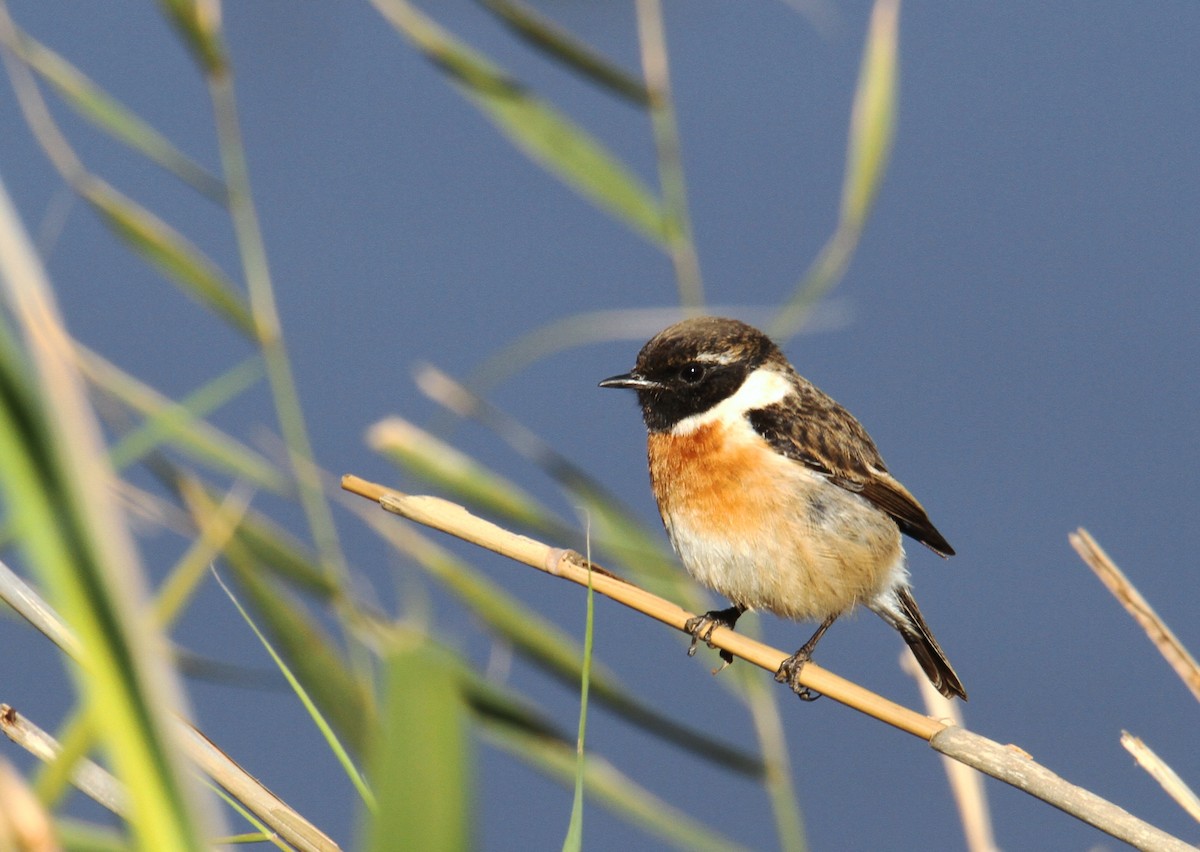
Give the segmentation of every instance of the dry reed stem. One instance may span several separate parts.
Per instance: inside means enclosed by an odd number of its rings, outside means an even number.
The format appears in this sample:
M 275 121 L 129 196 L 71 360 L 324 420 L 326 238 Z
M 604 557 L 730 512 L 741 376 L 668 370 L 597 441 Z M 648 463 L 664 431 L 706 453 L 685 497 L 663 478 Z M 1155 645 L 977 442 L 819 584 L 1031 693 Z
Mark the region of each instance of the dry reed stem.
M 1200 798 L 1180 777 L 1176 772 L 1139 738 L 1123 731 L 1121 738 L 1121 744 L 1135 759 L 1140 766 L 1157 781 L 1170 796 L 1194 819 L 1200 822 Z
M 127 798 L 123 786 L 112 774 L 96 763 L 85 758 L 78 761 L 72 771 L 70 779 L 72 785 L 114 814 L 125 816 L 127 812 Z M 0 729 L 12 741 L 43 762 L 48 763 L 56 759 L 62 749 L 51 735 L 23 716 L 8 704 L 0 704 Z
M 1198 849 L 1141 820 L 1092 793 L 1066 781 L 1040 765 L 1019 748 L 1002 745 L 954 725 L 922 715 L 891 701 L 810 662 L 801 672 L 800 682 L 832 699 L 925 740 L 939 752 L 1024 791 L 1137 848 L 1173 852 Z M 475 516 L 459 505 L 437 497 L 405 494 L 351 475 L 342 477 L 342 489 L 379 503 L 383 509 L 584 587 L 590 583 L 596 592 L 682 631 L 693 614 L 618 577 L 569 550 L 556 548 L 510 531 Z M 788 654 L 722 627 L 712 632 L 712 645 L 774 673 Z
M 1071 784 L 1039 764 L 1014 745 L 1004 746 L 957 726 L 948 726 L 931 739 L 930 744 L 934 749 L 1015 787 L 1139 849 L 1151 852 L 1171 852 L 1196 851 L 1195 847 L 1131 815 L 1126 811 L 1083 788 Z
M 1085 562 L 1097 575 L 1101 581 L 1141 627 L 1198 701 L 1200 701 L 1200 665 L 1161 619 L 1145 599 L 1089 533 L 1084 528 L 1080 528 L 1068 536 L 1069 542 Z
M 404 495 L 354 477 L 343 477 L 344 489 L 376 501 L 385 509 L 556 576 L 587 586 L 590 568 L 592 586 L 596 592 L 685 632 L 684 625 L 694 614 L 638 587 L 587 561 L 576 552 L 552 547 L 527 537 L 513 533 L 475 516 L 459 505 L 436 497 Z M 805 686 L 926 740 L 943 727 L 942 723 L 905 708 L 809 662 L 802 671 L 800 680 Z M 773 673 L 789 655 L 726 628 L 716 628 L 712 634 L 712 644 Z
M 996 844 L 982 776 L 967 765 L 947 756 L 941 757 L 952 794 L 961 818 L 968 852 L 1000 852 Z M 935 718 L 944 719 L 956 726 L 962 726 L 962 716 L 957 703 L 939 693 L 925 675 L 914 657 L 905 650 L 899 658 L 901 669 L 914 679 L 928 714 Z

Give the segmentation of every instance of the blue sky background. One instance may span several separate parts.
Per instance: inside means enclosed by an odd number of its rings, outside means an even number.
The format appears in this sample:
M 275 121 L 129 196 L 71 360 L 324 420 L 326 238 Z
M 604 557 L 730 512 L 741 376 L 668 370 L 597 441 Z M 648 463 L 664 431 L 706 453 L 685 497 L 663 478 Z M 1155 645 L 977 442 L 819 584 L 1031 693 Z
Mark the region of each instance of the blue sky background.
M 841 319 L 785 346 L 797 369 L 853 411 L 960 555 L 946 563 L 917 546 L 909 547 L 917 600 L 969 691 L 965 725 L 989 738 L 1018 744 L 1052 769 L 1167 830 L 1195 841 L 1200 831 L 1132 762 L 1117 742 L 1122 728 L 1142 737 L 1200 787 L 1194 699 L 1067 544 L 1067 532 L 1086 525 L 1191 649 L 1200 648 L 1196 587 L 1200 332 L 1200 81 L 1195 43 L 1200 11 L 1194 3 L 908 4 L 901 9 L 901 106 L 891 166 L 857 255 L 827 309 Z M 668 258 L 523 158 L 366 4 L 259 1 L 223 7 L 251 173 L 286 334 L 319 462 L 330 471 L 395 482 L 393 470 L 363 446 L 364 429 L 389 413 L 428 423 L 436 413 L 409 378 L 419 360 L 463 376 L 520 335 L 578 311 L 672 306 L 676 291 Z M 820 26 L 785 3 L 667 3 L 667 34 L 694 231 L 709 301 L 752 321 L 786 296 L 834 227 L 842 178 L 846 131 L 869 3 L 826 4 Z M 0 175 L 42 245 L 69 326 L 79 339 L 165 393 L 178 398 L 250 353 L 245 344 L 127 252 L 69 192 L 31 139 L 8 85 L 0 86 Z M 795 779 L 813 849 L 951 849 L 963 843 L 939 761 L 923 744 L 829 701 L 804 706 L 781 695 Z M 149 3 L 10 2 L 13 17 L 212 170 L 219 164 L 204 86 L 181 44 Z M 596 389 L 597 380 L 630 367 L 641 339 L 581 347 L 539 362 L 496 387 L 490 396 L 657 525 L 644 467 L 643 429 L 632 397 Z M 198 683 L 191 690 L 201 726 L 276 792 L 344 843 L 352 839 L 352 795 L 291 695 Z M 649 704 L 696 727 L 752 748 L 746 713 L 708 674 L 713 658 L 686 659 L 682 638 L 603 600 L 597 604 L 597 653 Z M 770 806 L 756 785 L 722 774 L 596 710 L 588 744 L 660 795 L 753 848 L 775 845 Z M 475 4 L 449 0 L 426 9 L 587 127 L 653 184 L 653 148 L 646 117 L 531 53 Z M 230 271 L 239 265 L 225 215 L 68 112 L 54 112 L 90 168 L 179 228 Z M 571 793 L 482 745 L 477 785 L 481 849 L 551 848 L 562 843 Z M 435 627 L 484 667 L 492 644 L 465 612 L 421 586 L 348 516 L 338 516 L 347 554 L 385 603 L 429 605 Z M 896 666 L 902 643 L 870 615 L 838 624 L 819 648 L 820 663 L 908 705 L 916 690 Z M 1020 792 L 988 782 L 998 843 L 1006 849 L 1116 848 L 1118 844 Z M 6 622 L 3 697 L 49 727 L 69 705 L 52 652 Z M 630 70 L 639 66 L 631 5 L 539 1 L 538 8 Z M 232 609 L 208 589 L 180 635 L 190 648 L 223 660 L 268 666 Z M 558 624 L 581 634 L 584 600 L 578 590 L 464 548 L 473 562 Z M 570 514 L 550 484 L 480 427 L 458 426 L 453 441 Z M 578 695 L 517 661 L 507 677 L 571 731 Z M 657 842 L 590 805 L 584 827 L 588 849 L 651 848 Z M 274 422 L 264 392 L 223 409 L 214 420 L 232 433 L 258 440 Z M 179 557 L 178 541 L 148 532 L 144 560 L 157 577 Z M 763 618 L 770 643 L 794 650 L 812 628 Z

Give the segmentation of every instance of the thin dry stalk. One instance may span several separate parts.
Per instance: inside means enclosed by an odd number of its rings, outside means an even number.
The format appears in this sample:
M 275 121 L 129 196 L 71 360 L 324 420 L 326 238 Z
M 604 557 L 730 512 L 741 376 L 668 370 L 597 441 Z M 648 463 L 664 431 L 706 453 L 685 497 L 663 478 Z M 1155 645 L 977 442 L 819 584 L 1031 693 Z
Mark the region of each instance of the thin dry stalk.
M 1193 846 L 1142 821 L 1115 805 L 1083 788 L 1071 784 L 1036 762 L 1024 751 L 1013 745 L 1005 746 L 956 726 L 948 726 L 931 739 L 930 745 L 936 750 L 1017 788 L 1139 849 L 1157 852 L 1176 852 L 1180 850 L 1196 850 Z
M 699 263 L 691 233 L 680 144 L 672 97 L 666 41 L 660 0 L 637 0 L 635 5 L 643 71 L 650 98 L 650 114 L 666 217 L 668 221 L 668 249 L 675 270 L 681 304 L 691 310 L 699 310 L 705 302 Z
M 123 816 L 127 813 L 127 796 L 120 782 L 106 770 L 91 760 L 81 758 L 71 772 L 71 783 L 84 794 L 115 814 Z M 54 737 L 20 714 L 8 704 L 0 704 L 0 730 L 15 743 L 46 764 L 56 759 L 62 749 Z
M 1194 819 L 1200 822 L 1200 798 L 1180 777 L 1176 772 L 1139 738 L 1123 731 L 1121 738 L 1121 744 L 1135 759 L 1139 765 L 1159 783 L 1168 794 Z
M 1084 527 L 1068 536 L 1070 543 L 1084 561 L 1097 575 L 1101 581 L 1143 629 L 1196 699 L 1200 702 L 1200 665 L 1161 619 L 1146 600 Z
M 941 758 L 950 788 L 962 821 L 966 846 L 969 852 L 998 852 L 982 776 L 970 767 L 946 755 Z M 906 652 L 899 659 L 903 671 L 915 680 L 927 712 L 932 717 L 949 721 L 952 725 L 961 726 L 963 719 L 957 703 L 940 694 L 929 681 L 912 655 Z
M 1069 783 L 1043 767 L 1018 748 L 1007 747 L 954 725 L 923 715 L 895 703 L 810 662 L 801 672 L 800 682 L 834 700 L 928 741 L 935 750 L 1022 790 L 1139 849 L 1179 852 L 1197 849 L 1143 821 L 1090 792 Z M 383 509 L 587 588 L 590 583 L 595 593 L 608 597 L 686 633 L 684 624 L 693 614 L 666 600 L 640 589 L 585 559 L 576 552 L 553 547 L 502 528 L 471 514 L 462 506 L 440 498 L 404 494 L 348 474 L 342 478 L 342 489 L 379 503 Z M 773 673 L 789 654 L 727 629 L 717 627 L 712 634 L 712 645 Z

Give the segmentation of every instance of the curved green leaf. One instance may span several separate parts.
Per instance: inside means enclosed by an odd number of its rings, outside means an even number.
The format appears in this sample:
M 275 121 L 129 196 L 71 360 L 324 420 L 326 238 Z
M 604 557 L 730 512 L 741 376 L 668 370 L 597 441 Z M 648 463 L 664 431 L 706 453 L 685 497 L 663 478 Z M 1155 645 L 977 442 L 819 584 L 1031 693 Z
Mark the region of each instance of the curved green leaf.
M 405 0 L 371 0 L 382 15 L 455 82 L 462 93 L 524 153 L 580 193 L 615 216 L 648 239 L 665 248 L 670 241 L 661 204 L 636 176 L 602 146 L 596 139 L 557 110 L 528 91 L 478 53 L 454 39 L 436 23 Z
M 168 139 L 96 84 L 75 66 L 62 56 L 21 31 L 17 36 L 18 48 L 22 59 L 57 91 L 62 98 L 77 111 L 112 136 L 145 156 L 217 203 L 225 204 L 226 192 L 221 180 L 198 165 L 174 146 Z
M 218 314 L 252 340 L 257 340 L 256 326 L 248 306 L 233 284 L 208 257 L 177 231 L 147 210 L 102 181 L 94 178 L 81 182 L 79 189 L 84 198 L 91 204 L 108 226 L 135 250 L 182 287 L 193 298 Z

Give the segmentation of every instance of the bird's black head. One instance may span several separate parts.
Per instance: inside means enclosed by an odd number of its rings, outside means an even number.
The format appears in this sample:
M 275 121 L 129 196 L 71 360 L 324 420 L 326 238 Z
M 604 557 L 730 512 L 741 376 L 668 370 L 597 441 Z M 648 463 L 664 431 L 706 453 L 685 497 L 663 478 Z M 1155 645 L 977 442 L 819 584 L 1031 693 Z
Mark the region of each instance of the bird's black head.
M 683 419 L 705 412 L 734 394 L 753 371 L 769 361 L 786 362 L 779 350 L 765 334 L 740 321 L 713 317 L 701 317 L 680 322 L 662 331 L 643 346 L 632 371 L 600 381 L 600 387 L 630 388 L 636 391 L 647 428 L 653 432 L 668 431 Z

